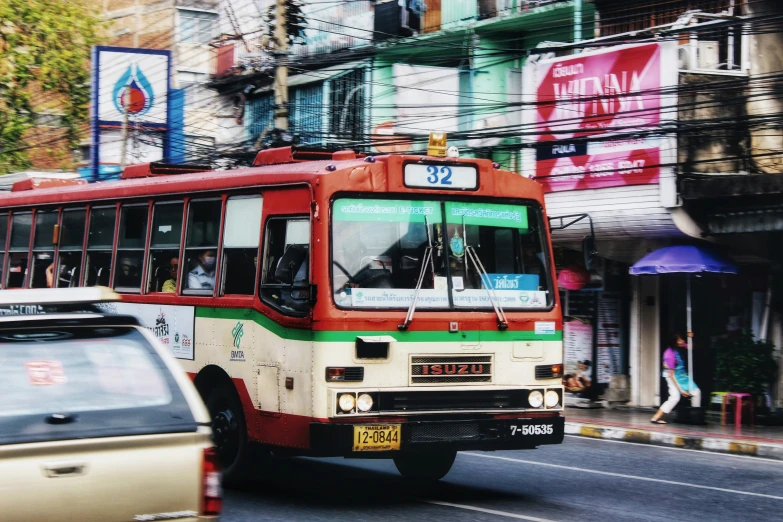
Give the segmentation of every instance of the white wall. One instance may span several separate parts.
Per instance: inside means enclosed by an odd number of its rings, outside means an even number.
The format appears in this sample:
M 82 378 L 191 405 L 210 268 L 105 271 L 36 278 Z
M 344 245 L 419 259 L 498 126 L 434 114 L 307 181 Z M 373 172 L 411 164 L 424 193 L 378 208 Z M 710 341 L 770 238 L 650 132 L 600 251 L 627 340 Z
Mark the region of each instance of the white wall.
M 660 406 L 660 364 L 659 347 L 660 343 L 659 312 L 660 303 L 659 280 L 658 276 L 633 277 L 633 294 L 631 314 L 630 337 L 630 353 L 629 368 L 631 383 L 631 404 L 635 406 Z

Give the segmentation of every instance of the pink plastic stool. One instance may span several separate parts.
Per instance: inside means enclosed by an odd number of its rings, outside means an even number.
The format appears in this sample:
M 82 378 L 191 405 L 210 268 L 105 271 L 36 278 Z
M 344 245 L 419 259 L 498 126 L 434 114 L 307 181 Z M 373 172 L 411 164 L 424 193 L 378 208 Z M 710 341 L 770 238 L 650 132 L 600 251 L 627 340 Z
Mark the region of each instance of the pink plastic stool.
M 736 402 L 735 417 L 735 427 L 738 427 L 742 425 L 741 421 L 742 405 L 743 399 L 748 399 L 748 403 L 750 407 L 750 425 L 754 426 L 754 407 L 751 394 L 747 393 L 739 393 L 729 392 L 724 395 L 723 399 L 721 415 L 722 425 L 726 425 L 726 409 L 730 398 L 735 398 Z

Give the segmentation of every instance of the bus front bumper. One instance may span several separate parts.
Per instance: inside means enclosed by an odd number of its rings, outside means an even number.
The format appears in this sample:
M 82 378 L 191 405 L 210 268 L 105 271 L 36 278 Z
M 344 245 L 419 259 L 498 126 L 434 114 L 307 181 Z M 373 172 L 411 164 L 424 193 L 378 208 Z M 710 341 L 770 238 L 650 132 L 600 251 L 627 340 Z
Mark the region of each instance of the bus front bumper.
M 519 418 L 426 420 L 408 419 L 402 422 L 377 420 L 365 421 L 330 423 L 310 423 L 310 446 L 312 455 L 325 457 L 336 456 L 367 458 L 391 456 L 397 451 L 428 449 L 450 449 L 458 451 L 484 451 L 526 449 L 533 449 L 541 445 L 563 443 L 565 420 L 563 416 L 527 418 L 522 414 Z M 356 450 L 357 426 L 399 426 L 399 450 Z

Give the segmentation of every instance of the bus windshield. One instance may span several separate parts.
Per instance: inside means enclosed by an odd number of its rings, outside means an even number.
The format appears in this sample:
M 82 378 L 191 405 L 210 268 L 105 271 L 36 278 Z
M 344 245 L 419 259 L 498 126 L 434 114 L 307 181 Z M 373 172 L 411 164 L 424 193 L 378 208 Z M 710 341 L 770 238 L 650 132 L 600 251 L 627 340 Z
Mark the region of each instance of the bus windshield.
M 417 301 L 417 309 L 492 308 L 489 288 L 503 309 L 546 309 L 553 304 L 553 292 L 541 210 L 538 206 L 515 203 L 504 203 L 342 198 L 334 201 L 332 216 L 332 280 L 335 303 L 342 308 L 406 309 L 412 303 L 420 276 L 422 281 Z

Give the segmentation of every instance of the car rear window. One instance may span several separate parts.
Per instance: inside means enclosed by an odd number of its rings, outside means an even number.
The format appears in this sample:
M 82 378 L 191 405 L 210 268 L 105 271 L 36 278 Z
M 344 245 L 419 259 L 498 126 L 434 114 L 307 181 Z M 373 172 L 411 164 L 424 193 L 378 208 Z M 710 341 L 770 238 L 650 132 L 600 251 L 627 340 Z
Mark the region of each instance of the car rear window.
M 79 327 L 0 330 L 0 443 L 14 443 L 77 438 L 158 433 L 195 430 L 197 426 L 185 398 L 165 364 L 143 335 L 133 327 Z

